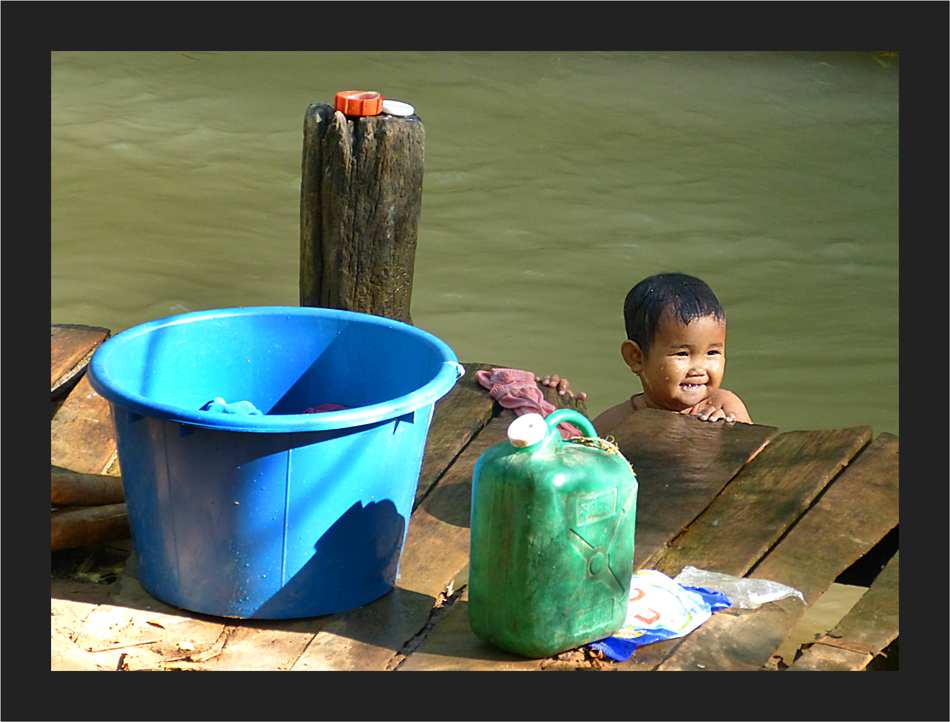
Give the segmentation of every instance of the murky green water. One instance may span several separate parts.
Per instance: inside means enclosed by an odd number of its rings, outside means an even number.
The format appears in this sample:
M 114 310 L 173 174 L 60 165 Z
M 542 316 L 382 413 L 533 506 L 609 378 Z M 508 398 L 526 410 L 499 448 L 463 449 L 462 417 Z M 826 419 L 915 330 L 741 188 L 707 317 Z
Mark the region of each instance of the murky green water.
M 300 169 L 303 115 L 310 102 L 331 102 L 338 89 L 371 89 L 413 105 L 426 126 L 426 167 L 412 309 L 414 323 L 446 340 L 462 359 L 565 374 L 596 414 L 640 389 L 620 358 L 623 296 L 642 277 L 665 270 L 684 270 L 710 282 L 730 318 L 725 386 L 740 394 L 755 420 L 787 430 L 865 425 L 898 434 L 898 191 L 899 71 L 897 62 L 861 53 L 53 53 L 51 60 L 51 322 L 107 326 L 115 332 L 157 317 L 214 307 L 297 303 Z

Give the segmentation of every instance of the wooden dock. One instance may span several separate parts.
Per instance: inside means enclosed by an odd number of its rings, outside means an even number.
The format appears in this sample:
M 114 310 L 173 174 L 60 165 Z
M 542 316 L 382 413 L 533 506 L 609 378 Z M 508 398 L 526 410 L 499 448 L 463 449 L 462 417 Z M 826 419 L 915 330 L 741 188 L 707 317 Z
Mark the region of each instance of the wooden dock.
M 702 422 L 684 415 L 648 410 L 633 415 L 611 432 L 639 479 L 635 565 L 675 576 L 685 565 L 783 583 L 802 591 L 806 604 L 792 597 L 751 610 L 722 610 L 685 638 L 644 646 L 623 664 L 604 659 L 587 648 L 546 659 L 525 659 L 488 646 L 473 635 L 468 625 L 466 592 L 472 471 L 477 458 L 488 448 L 503 441 L 514 413 L 501 409 L 475 379 L 475 371 L 493 366 L 465 363 L 466 374 L 435 408 L 396 590 L 359 609 L 318 618 L 274 621 L 221 619 L 181 610 L 154 598 L 140 587 L 130 541 L 90 538 L 82 547 L 53 552 L 51 591 L 51 668 L 97 670 L 521 670 L 596 669 L 605 671 L 694 670 L 776 670 L 773 656 L 808 607 L 844 573 L 861 574 L 869 590 L 836 627 L 805 648 L 789 670 L 861 670 L 895 647 L 899 633 L 898 600 L 899 552 L 894 552 L 899 520 L 898 436 L 883 433 L 872 439 L 871 427 L 783 432 L 770 426 Z M 109 335 L 105 329 L 53 326 L 51 362 L 51 464 L 79 473 L 119 474 L 108 404 L 92 390 L 82 372 L 92 351 Z

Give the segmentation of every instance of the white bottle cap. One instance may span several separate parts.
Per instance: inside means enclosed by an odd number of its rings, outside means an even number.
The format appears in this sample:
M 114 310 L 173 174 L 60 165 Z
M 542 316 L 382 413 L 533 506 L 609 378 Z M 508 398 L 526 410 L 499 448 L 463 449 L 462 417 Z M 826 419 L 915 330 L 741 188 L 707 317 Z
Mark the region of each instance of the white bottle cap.
M 508 426 L 508 438 L 512 445 L 518 448 L 524 448 L 535 444 L 543 440 L 548 432 L 548 425 L 540 414 L 530 413 L 518 417 Z
M 414 114 L 414 107 L 408 104 L 398 101 L 384 99 L 382 103 L 382 112 L 385 113 L 396 116 L 410 116 Z

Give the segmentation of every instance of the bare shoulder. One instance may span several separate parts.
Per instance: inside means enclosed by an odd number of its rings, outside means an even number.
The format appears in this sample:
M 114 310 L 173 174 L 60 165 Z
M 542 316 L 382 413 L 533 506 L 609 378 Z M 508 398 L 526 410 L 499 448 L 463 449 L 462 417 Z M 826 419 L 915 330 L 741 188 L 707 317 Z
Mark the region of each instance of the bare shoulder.
M 603 437 L 608 432 L 619 424 L 628 416 L 634 412 L 628 399 L 602 412 L 602 413 L 593 420 L 593 425 L 599 436 Z

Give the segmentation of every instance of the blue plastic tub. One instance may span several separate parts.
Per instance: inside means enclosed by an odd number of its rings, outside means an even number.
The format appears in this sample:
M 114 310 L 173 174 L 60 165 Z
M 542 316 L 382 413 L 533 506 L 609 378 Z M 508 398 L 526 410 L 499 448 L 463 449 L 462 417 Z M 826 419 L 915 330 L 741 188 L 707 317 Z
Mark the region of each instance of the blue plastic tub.
M 141 583 L 153 596 L 188 610 L 227 617 L 279 619 L 322 615 L 362 606 L 387 593 L 395 584 L 434 404 L 451 389 L 463 370 L 449 346 L 430 334 L 400 322 L 353 312 L 301 307 L 255 307 L 195 312 L 150 322 L 119 333 L 101 346 L 92 359 L 88 372 L 92 387 L 112 404 L 120 464 Z M 200 410 L 218 396 L 228 402 L 249 401 L 264 414 L 252 416 Z M 348 408 L 324 413 L 302 413 L 327 402 Z

